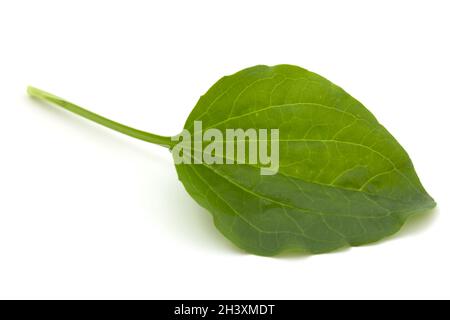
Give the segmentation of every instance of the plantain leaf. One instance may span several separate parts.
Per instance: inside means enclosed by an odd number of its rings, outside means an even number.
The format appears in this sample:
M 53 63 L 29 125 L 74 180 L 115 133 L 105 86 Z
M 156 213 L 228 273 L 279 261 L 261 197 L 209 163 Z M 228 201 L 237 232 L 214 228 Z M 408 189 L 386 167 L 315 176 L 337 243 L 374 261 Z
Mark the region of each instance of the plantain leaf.
M 254 254 L 271 256 L 286 251 L 297 251 L 309 253 L 322 253 L 348 246 L 355 246 L 377 241 L 398 231 L 411 215 L 434 207 L 435 203 L 421 185 L 410 159 L 404 149 L 364 106 L 339 87 L 318 75 L 296 66 L 280 65 L 274 67 L 256 66 L 221 79 L 200 99 L 188 118 L 183 133 L 189 135 L 188 148 L 179 148 L 183 143 L 174 143 L 177 139 L 185 142 L 183 134 L 173 137 L 161 136 L 132 128 L 106 118 L 40 89 L 29 87 L 28 92 L 31 96 L 51 102 L 69 111 L 129 136 L 171 148 L 179 178 L 190 195 L 212 214 L 216 226 L 228 239 L 241 248 Z M 237 139 L 226 136 L 227 130 L 278 130 L 275 136 L 244 136 L 245 147 L 250 149 L 251 142 L 267 144 L 269 151 L 278 155 L 276 170 L 267 167 L 267 159 L 258 158 L 256 162 L 242 160 L 237 152 L 222 154 L 218 150 Z M 197 143 L 205 139 L 202 132 L 211 129 L 218 133 L 210 144 L 221 148 L 199 148 Z M 202 126 L 199 131 L 196 126 L 199 122 Z M 215 161 L 202 161 L 204 157 Z M 250 160 L 250 155 L 243 160 Z M 188 161 L 180 162 L 180 158 Z
M 261 164 L 177 164 L 176 168 L 179 178 L 190 195 L 212 214 L 216 226 L 224 236 L 241 248 L 254 254 L 272 256 L 284 251 L 298 251 L 310 253 L 323 253 L 347 246 L 355 246 L 377 241 L 396 232 L 412 214 L 434 207 L 435 203 L 422 186 L 416 174 L 411 161 L 404 149 L 364 106 L 339 87 L 322 77 L 299 67 L 288 65 L 257 66 L 243 70 L 233 75 L 222 78 L 200 99 L 185 123 L 185 128 L 194 136 L 194 120 L 202 121 L 204 130 L 214 127 L 224 133 L 226 129 L 279 128 L 279 171 L 273 175 L 260 175 Z

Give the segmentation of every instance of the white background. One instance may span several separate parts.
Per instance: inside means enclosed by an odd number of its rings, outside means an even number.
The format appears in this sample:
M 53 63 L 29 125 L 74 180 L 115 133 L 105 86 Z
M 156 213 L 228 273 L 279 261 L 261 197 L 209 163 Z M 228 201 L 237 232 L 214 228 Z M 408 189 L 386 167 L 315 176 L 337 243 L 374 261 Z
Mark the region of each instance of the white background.
M 0 298 L 265 298 L 450 298 L 450 207 L 448 186 L 450 157 L 448 152 L 450 93 L 450 5 L 448 1 L 233 1 L 24 1 L 16 0 L 0 2 Z M 412 221 L 396 236 L 376 244 L 318 256 L 265 258 L 247 254 L 237 249 L 214 228 L 210 215 L 190 198 L 177 178 L 170 153 L 165 149 L 118 134 L 51 106 L 31 100 L 25 94 L 26 86 L 30 84 L 52 92 L 106 116 L 137 128 L 165 135 L 177 134 L 200 95 L 222 76 L 256 64 L 274 65 L 280 63 L 299 65 L 324 76 L 341 86 L 368 107 L 409 152 L 424 185 L 438 203 L 438 209 L 431 214 Z

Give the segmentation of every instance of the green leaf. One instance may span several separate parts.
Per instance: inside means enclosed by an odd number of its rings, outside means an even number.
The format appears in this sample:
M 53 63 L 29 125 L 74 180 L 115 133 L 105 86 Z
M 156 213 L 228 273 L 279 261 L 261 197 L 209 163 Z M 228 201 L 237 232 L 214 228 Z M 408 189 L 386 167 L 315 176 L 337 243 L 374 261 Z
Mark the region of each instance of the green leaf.
M 176 164 L 177 175 L 190 195 L 212 214 L 216 226 L 222 234 L 239 247 L 254 254 L 271 256 L 287 251 L 314 253 L 328 252 L 343 247 L 360 245 L 376 241 L 397 232 L 411 215 L 434 207 L 435 203 L 421 185 L 410 159 L 404 149 L 364 106 L 339 87 L 318 75 L 296 66 L 279 65 L 274 67 L 255 66 L 219 80 L 198 102 L 186 121 L 185 128 L 194 137 L 194 121 L 202 121 L 203 129 L 214 128 L 224 133 L 226 129 L 279 129 L 279 170 L 274 175 L 261 175 L 262 163 L 250 164 Z M 31 96 L 52 102 L 69 111 L 127 135 L 176 150 L 174 137 L 166 137 L 134 129 L 101 116 L 37 88 L 29 87 L 28 92 Z
M 221 79 L 199 100 L 186 122 L 185 127 L 193 133 L 194 120 L 202 120 L 204 129 L 217 128 L 223 132 L 228 128 L 279 128 L 280 151 L 279 156 L 280 167 L 277 174 L 264 176 L 260 174 L 260 165 L 238 164 L 176 164 L 179 178 L 190 195 L 213 215 L 215 225 L 224 235 L 239 247 L 254 254 L 271 256 L 286 251 L 298 251 L 310 253 L 323 253 L 343 247 L 361 245 L 379 240 L 396 232 L 412 214 L 434 207 L 435 203 L 422 186 L 416 174 L 411 161 L 403 148 L 364 106 L 339 87 L 322 77 L 299 67 L 287 65 L 279 65 L 274 67 L 256 66 Z

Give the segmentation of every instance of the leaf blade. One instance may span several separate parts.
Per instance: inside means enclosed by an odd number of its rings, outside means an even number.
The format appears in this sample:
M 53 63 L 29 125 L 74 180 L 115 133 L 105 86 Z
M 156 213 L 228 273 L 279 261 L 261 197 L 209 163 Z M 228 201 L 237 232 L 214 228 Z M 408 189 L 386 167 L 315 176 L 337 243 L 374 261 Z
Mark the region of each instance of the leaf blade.
M 201 205 L 210 211 L 219 230 L 236 245 L 252 253 L 263 255 L 274 255 L 284 251 L 295 250 L 312 253 L 328 252 L 344 246 L 359 245 L 379 240 L 399 230 L 409 216 L 416 212 L 434 207 L 435 203 L 422 187 L 409 157 L 401 146 L 364 106 L 340 88 L 320 76 L 295 66 L 282 65 L 273 67 L 258 66 L 241 71 L 218 81 L 199 101 L 186 122 L 185 128 L 193 132 L 193 121 L 203 120 L 204 129 L 217 128 L 223 132 L 228 128 L 280 128 L 280 170 L 275 176 L 260 176 L 259 166 L 243 165 L 198 165 L 180 164 L 176 166 L 179 177 L 189 194 Z

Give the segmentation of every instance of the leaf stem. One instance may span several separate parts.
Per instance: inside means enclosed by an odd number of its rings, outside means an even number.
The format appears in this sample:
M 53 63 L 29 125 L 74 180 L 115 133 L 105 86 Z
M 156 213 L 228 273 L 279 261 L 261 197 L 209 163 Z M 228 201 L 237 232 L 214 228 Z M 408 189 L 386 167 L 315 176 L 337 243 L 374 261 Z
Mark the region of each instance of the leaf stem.
M 90 111 L 63 99 L 52 94 L 31 86 L 30 85 L 27 89 L 28 94 L 33 97 L 51 102 L 71 112 L 104 126 L 132 137 L 155 144 L 169 148 L 171 148 L 174 143 L 171 139 L 171 137 L 163 136 L 158 135 L 135 129 L 111 120 Z

